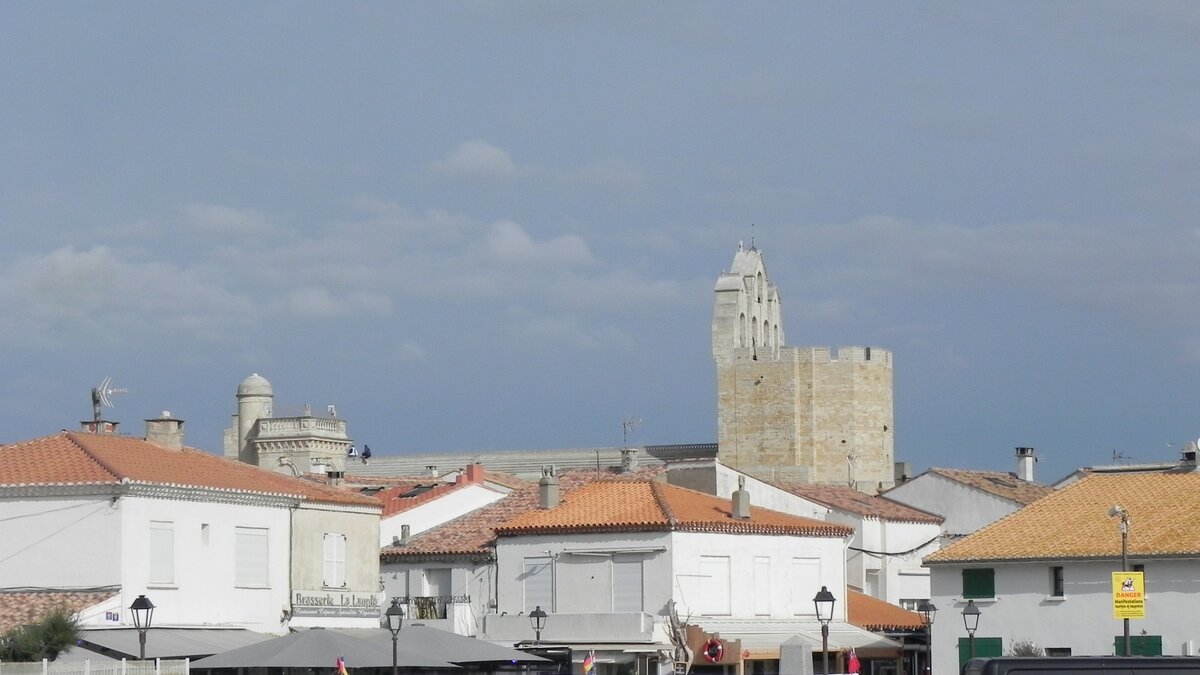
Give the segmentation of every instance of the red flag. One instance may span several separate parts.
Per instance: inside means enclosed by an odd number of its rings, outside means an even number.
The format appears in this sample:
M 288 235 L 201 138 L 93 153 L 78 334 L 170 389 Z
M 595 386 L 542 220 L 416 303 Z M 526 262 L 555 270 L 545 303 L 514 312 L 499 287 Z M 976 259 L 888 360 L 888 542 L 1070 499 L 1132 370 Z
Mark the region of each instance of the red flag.
M 348 671 L 344 661 L 343 656 L 339 655 L 336 661 L 336 666 L 338 675 L 348 675 Z
M 860 662 L 853 647 L 852 649 L 851 647 L 847 669 L 849 673 L 858 673 L 860 669 Z
M 588 654 L 585 657 L 582 664 L 582 671 L 584 675 L 590 675 L 593 673 L 594 665 L 594 650 L 590 650 Z

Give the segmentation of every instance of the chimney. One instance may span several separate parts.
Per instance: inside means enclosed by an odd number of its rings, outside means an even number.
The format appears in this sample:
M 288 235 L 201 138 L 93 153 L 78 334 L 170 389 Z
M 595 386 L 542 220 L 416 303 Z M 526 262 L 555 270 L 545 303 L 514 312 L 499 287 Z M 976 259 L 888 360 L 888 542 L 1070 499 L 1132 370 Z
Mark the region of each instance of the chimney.
M 408 524 L 402 524 L 399 545 L 404 546 L 408 545 L 411 535 L 411 526 Z
M 484 482 L 485 471 L 483 465 L 478 463 L 473 463 L 466 466 L 462 472 L 456 478 L 456 483 L 481 484 Z
M 81 422 L 81 430 L 88 433 L 116 435 L 117 431 L 118 422 L 99 420 L 88 420 Z
M 637 467 L 637 459 L 638 449 L 625 448 L 621 450 L 621 473 L 632 473 Z
M 1034 482 L 1034 465 L 1037 460 L 1032 447 L 1016 447 L 1017 469 L 1017 477 L 1023 481 L 1030 482 Z
M 430 473 L 430 477 L 437 478 L 438 476 L 437 469 L 437 465 L 427 465 L 426 468 Z
M 343 481 L 344 472 L 330 469 L 326 473 L 329 485 L 335 487 L 340 487 Z
M 169 411 L 162 411 L 159 418 L 145 420 L 146 426 L 146 440 L 155 445 L 168 449 L 180 451 L 183 447 L 183 427 L 184 421 L 173 417 Z
M 1178 468 L 1189 471 L 1193 471 L 1197 469 L 1197 452 L 1200 445 L 1197 441 L 1190 441 L 1184 447 L 1181 454 L 1180 467 Z
M 559 483 L 557 479 L 554 475 L 554 470 L 553 466 L 543 467 L 543 473 L 542 477 L 539 481 L 539 508 L 544 509 L 554 509 L 560 504 Z
M 897 485 L 906 482 L 911 475 L 911 466 L 909 462 L 902 462 L 898 461 L 894 463 L 894 481 Z
M 738 480 L 738 489 L 732 494 L 732 514 L 734 518 L 741 519 L 750 519 L 750 497 L 749 492 L 745 490 L 745 475 L 739 475 Z

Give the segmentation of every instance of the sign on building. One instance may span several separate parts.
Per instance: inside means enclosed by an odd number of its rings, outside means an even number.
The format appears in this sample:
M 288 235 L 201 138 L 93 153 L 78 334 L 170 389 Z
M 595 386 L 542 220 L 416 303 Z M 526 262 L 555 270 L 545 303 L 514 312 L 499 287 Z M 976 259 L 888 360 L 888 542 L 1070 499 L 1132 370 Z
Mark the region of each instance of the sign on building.
M 1145 603 L 1144 576 L 1142 572 L 1123 571 L 1112 573 L 1112 594 L 1114 618 L 1121 619 L 1145 619 Z

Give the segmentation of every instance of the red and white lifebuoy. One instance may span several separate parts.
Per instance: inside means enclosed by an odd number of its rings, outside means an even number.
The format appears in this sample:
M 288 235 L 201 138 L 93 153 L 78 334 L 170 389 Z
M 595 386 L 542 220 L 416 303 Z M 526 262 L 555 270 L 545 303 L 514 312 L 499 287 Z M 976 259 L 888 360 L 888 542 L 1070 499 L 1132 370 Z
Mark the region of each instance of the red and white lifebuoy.
M 713 637 L 704 643 L 702 651 L 705 660 L 710 663 L 716 663 L 722 661 L 724 656 L 724 644 L 720 639 Z

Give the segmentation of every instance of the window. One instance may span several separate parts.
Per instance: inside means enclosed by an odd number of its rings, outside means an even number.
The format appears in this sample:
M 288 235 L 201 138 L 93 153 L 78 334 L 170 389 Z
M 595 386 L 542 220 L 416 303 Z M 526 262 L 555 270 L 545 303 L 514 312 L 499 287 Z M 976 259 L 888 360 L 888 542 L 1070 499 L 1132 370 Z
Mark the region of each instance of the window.
M 822 575 L 821 560 L 817 558 L 793 558 L 791 562 L 791 577 L 793 585 L 792 610 L 795 615 L 815 615 L 815 608 L 813 599 L 819 591 L 822 585 Z
M 264 588 L 269 586 L 268 567 L 268 530 L 264 528 L 235 527 L 235 586 Z
M 612 561 L 612 580 L 613 590 L 612 594 L 613 612 L 639 612 L 643 610 L 643 559 L 641 554 L 614 554 Z
M 731 613 L 730 604 L 730 558 L 726 556 L 700 556 L 700 577 L 707 577 L 701 581 L 705 586 L 705 594 L 697 604 L 700 613 L 709 616 L 726 616 Z
M 754 615 L 765 616 L 770 614 L 770 557 L 754 557 L 753 562 L 754 608 Z
M 974 637 L 974 656 L 977 658 L 998 657 L 1003 655 L 1003 647 L 1002 638 L 996 637 L 978 637 Z M 970 638 L 966 637 L 958 638 L 959 667 L 963 665 L 969 660 L 971 652 Z
M 1046 647 L 1044 651 L 1047 657 L 1068 657 L 1072 655 L 1072 648 L 1068 647 Z
M 174 534 L 172 522 L 158 521 L 151 521 L 149 529 L 150 551 L 149 562 L 150 560 L 148 583 L 153 584 L 174 584 Z
M 342 534 L 330 533 L 324 533 L 324 561 L 323 582 L 325 587 L 342 588 L 346 586 L 346 536 Z
M 524 608 L 526 612 L 531 611 L 540 606 L 545 611 L 550 612 L 554 611 L 553 562 L 552 557 L 529 557 L 524 559 L 524 570 L 521 577 L 523 582 L 524 594 Z
M 994 568 L 969 568 L 962 570 L 962 598 L 967 599 L 995 598 L 994 576 Z
M 1050 569 L 1050 595 L 1053 597 L 1064 597 L 1064 568 L 1061 566 L 1052 566 Z

